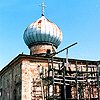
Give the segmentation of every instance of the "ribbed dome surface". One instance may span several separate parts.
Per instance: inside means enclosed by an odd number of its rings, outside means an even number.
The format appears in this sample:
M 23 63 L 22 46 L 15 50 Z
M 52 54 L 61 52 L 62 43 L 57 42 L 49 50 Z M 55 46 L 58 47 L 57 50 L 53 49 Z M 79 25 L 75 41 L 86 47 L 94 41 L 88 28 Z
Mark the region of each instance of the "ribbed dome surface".
M 53 23 L 51 22 L 43 16 L 40 18 L 39 19 L 28 26 L 25 31 L 23 37 L 26 44 L 29 48 L 36 44 L 52 44 L 57 48 L 60 44 L 62 40 L 62 33 L 60 29 Z

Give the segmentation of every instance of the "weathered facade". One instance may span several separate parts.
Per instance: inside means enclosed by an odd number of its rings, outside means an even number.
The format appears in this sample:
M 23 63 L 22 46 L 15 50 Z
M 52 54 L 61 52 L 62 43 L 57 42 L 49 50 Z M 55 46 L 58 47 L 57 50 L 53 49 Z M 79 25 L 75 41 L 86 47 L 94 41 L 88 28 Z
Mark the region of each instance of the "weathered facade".
M 37 78 L 38 73 L 37 69 L 38 65 L 42 64 L 43 66 L 44 64 L 44 62 L 46 67 L 46 63 L 44 61 L 43 62 L 40 58 L 40 62 L 39 59 L 37 61 L 37 58 L 31 57 L 33 58 L 29 57 L 28 57 L 24 55 L 19 55 L 13 60 L 5 67 L 0 71 L 0 100 L 31 100 L 32 85 L 33 83 L 32 84 L 33 78 L 34 80 L 36 76 Z M 42 61 L 42 63 L 40 63 L 41 61 Z
M 56 100 L 64 100 L 64 87 L 63 89 L 64 83 L 63 85 L 64 82 L 62 81 L 64 76 L 62 77 L 63 74 L 61 69 L 58 68 L 61 67 L 62 67 L 63 61 L 67 60 L 64 58 L 62 58 L 54 57 L 53 64 L 54 65 L 52 65 L 52 61 L 48 58 L 43 56 L 44 57 L 39 57 L 31 55 L 19 55 L 14 59 L 5 67 L 0 71 L 0 100 L 47 100 L 47 99 L 51 100 L 51 99 Z M 98 97 L 100 93 L 100 92 L 97 91 L 100 91 L 99 86 L 100 88 L 100 77 L 98 78 L 97 68 L 97 62 L 95 61 L 87 61 L 83 60 L 69 59 L 69 63 L 68 68 L 66 66 L 66 71 L 67 73 L 65 75 L 66 93 L 66 97 L 68 100 L 75 99 L 73 100 L 77 100 L 80 98 L 88 99 L 90 98 L 94 100 L 98 100 Z M 48 79 L 52 77 L 54 78 L 53 80 L 54 83 L 50 83 L 49 85 L 49 81 L 52 81 Z M 52 70 L 51 71 L 50 68 L 52 69 L 52 66 L 53 66 L 54 71 L 52 75 Z M 99 83 L 98 85 L 97 81 L 99 79 Z M 53 96 L 55 97 L 50 99 L 51 98 L 49 97 L 53 97 Z M 65 64 L 63 65 L 66 65 L 66 61 Z M 76 68 L 77 65 L 77 70 Z M 88 70 L 87 69 L 88 66 Z M 77 72 L 77 76 L 76 74 Z

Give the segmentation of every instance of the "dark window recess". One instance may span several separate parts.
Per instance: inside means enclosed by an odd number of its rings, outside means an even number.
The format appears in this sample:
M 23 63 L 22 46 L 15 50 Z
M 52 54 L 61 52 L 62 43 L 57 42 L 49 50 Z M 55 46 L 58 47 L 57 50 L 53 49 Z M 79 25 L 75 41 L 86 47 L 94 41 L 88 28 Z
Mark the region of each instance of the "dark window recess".
M 71 86 L 67 85 L 66 86 L 66 97 L 67 99 L 72 98 L 71 93 Z M 64 87 L 65 86 L 61 85 L 61 99 L 64 100 Z
M 47 52 L 46 56 L 49 56 L 51 52 L 51 50 L 49 49 L 47 49 Z

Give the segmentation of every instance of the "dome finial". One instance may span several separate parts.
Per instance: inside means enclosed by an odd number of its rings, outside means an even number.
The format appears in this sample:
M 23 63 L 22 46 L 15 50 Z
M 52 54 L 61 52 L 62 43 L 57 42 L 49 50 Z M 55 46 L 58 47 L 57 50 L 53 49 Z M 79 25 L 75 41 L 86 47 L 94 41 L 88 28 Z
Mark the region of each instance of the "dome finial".
M 44 16 L 44 8 L 47 6 L 44 4 L 44 0 L 42 0 L 42 5 L 41 3 L 42 11 L 42 16 Z

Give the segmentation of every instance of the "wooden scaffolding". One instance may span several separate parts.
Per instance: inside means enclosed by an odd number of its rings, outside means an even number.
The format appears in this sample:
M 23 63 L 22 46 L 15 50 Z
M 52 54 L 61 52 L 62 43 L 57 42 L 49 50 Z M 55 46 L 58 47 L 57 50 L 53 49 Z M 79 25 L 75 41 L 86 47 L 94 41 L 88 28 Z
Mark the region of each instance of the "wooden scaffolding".
M 63 59 L 60 61 L 59 62 L 54 60 L 54 58 L 49 58 L 48 69 L 48 75 L 47 75 L 44 77 L 42 77 L 43 83 L 46 88 L 46 91 L 44 91 L 45 95 L 45 100 L 100 100 L 100 71 L 99 62 L 83 61 L 74 60 L 74 62 L 69 62 L 68 66 L 66 68 L 66 61 L 67 60 Z
M 42 96 L 42 100 L 100 100 L 100 62 L 98 61 L 90 61 L 82 60 L 68 59 L 68 48 L 76 44 L 72 44 L 72 45 L 56 53 L 56 54 L 61 52 L 65 50 L 67 50 L 67 55 L 66 59 L 62 58 L 63 59 L 54 57 L 55 53 L 50 54 L 50 56 L 48 53 L 48 69 L 42 68 L 42 71 L 40 71 L 41 84 Z

